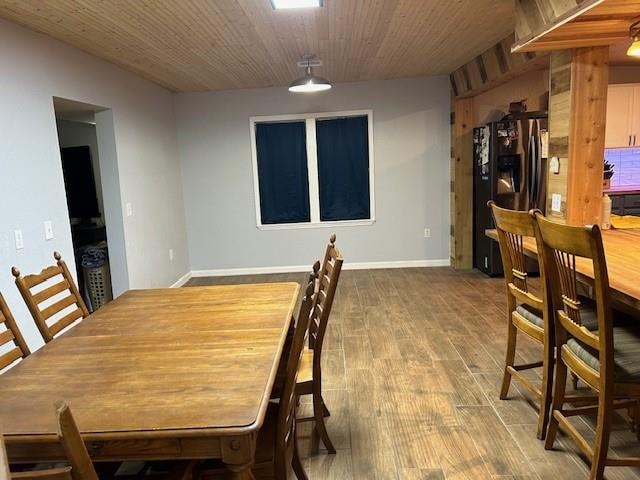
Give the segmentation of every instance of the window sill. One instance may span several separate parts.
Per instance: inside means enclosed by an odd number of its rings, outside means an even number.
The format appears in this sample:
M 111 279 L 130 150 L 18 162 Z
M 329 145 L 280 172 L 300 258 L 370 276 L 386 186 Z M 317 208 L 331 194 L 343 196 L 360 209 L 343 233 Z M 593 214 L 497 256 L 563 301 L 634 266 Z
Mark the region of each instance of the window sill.
M 256 225 L 258 229 L 266 231 L 271 230 L 282 230 L 305 229 L 319 228 L 336 227 L 365 226 L 369 226 L 375 224 L 375 219 L 368 219 L 364 220 L 354 220 L 338 221 L 316 222 L 293 223 L 283 224 Z

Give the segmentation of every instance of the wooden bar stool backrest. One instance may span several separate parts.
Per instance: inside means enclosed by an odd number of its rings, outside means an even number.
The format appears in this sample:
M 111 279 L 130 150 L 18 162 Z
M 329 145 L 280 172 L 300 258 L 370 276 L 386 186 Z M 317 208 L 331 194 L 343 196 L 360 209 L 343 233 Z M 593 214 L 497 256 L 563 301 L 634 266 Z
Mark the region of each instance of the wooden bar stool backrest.
M 499 240 L 499 244 L 502 260 L 509 301 L 510 312 L 514 310 L 517 302 L 528 305 L 542 312 L 546 331 L 548 327 L 548 319 L 545 311 L 543 299 L 531 292 L 528 283 L 527 258 L 524 253 L 523 242 L 524 238 L 535 238 L 534 221 L 529 212 L 509 210 L 497 206 L 493 201 L 489 201 L 488 205 L 491 209 Z
M 0 322 L 4 327 L 4 331 L 0 331 L 0 361 L 0 370 L 4 369 L 18 360 L 29 355 L 30 351 L 1 292 L 0 294 Z
M 288 479 L 288 473 L 293 457 L 296 439 L 296 411 L 297 399 L 295 393 L 297 378 L 307 333 L 314 294 L 314 282 L 309 282 L 305 291 L 295 328 L 294 335 L 286 367 L 286 373 L 284 385 L 280 399 L 276 431 L 276 443 L 274 463 L 275 478 Z
M 68 466 L 37 470 L 9 473 L 6 448 L 3 440 L 0 436 L 0 448 L 2 452 L 3 464 L 0 468 L 0 474 L 5 472 L 4 476 L 0 475 L 1 479 L 10 478 L 14 480 L 98 480 L 96 472 L 90 459 L 89 455 L 67 403 L 62 401 L 55 404 L 57 423 L 57 435 L 65 453 L 69 464 Z
M 45 342 L 49 342 L 60 332 L 73 323 L 89 315 L 88 310 L 82 298 L 66 264 L 58 252 L 54 252 L 56 264 L 43 269 L 40 273 L 27 275 L 23 277 L 16 267 L 11 268 L 15 278 L 15 282 Z
M 319 362 L 323 341 L 343 263 L 343 258 L 339 250 L 335 245 L 336 235 L 332 234 L 326 250 L 322 266 L 318 273 L 318 277 L 315 297 L 312 305 L 309 341 L 309 347 L 314 350 L 314 363 L 317 356 Z M 318 271 L 318 261 L 314 266 L 314 273 Z
M 577 373 L 594 388 L 598 388 L 613 381 L 614 363 L 612 312 L 607 268 L 600 229 L 597 225 L 581 227 L 564 225 L 547 220 L 540 212 L 535 212 L 537 226 L 543 250 L 542 259 L 545 265 L 556 314 L 556 324 L 558 328 L 559 344 L 563 344 L 568 334 L 599 353 L 600 369 L 599 374 L 592 369 L 586 369 Z M 591 262 L 594 274 L 594 288 L 598 329 L 592 332 L 582 325 L 581 314 L 581 302 L 578 292 L 578 282 L 576 268 L 576 262 Z

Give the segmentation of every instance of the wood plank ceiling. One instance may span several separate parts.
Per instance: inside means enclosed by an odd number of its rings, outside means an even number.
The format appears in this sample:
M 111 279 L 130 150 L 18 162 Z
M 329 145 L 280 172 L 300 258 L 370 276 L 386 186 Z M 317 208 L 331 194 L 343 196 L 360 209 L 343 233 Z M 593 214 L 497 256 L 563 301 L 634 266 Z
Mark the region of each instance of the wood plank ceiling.
M 335 82 L 343 82 L 425 75 L 447 74 L 510 34 L 514 24 L 514 2 L 503 0 L 325 0 L 323 8 L 315 9 L 273 11 L 269 0 L 50 0 L 0 0 L 0 17 L 54 37 L 123 67 L 174 91 L 197 91 L 286 85 L 303 72 L 295 65 L 304 53 L 316 53 L 325 65 L 315 71 Z

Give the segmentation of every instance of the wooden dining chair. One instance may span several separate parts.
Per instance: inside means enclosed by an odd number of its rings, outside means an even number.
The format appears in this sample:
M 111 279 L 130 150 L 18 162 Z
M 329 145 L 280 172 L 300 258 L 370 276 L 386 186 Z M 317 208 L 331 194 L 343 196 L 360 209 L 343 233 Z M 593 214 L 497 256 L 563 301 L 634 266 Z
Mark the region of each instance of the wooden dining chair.
M 523 240 L 527 238 L 535 239 L 534 219 L 529 212 L 509 210 L 497 206 L 492 200 L 487 203 L 491 209 L 498 236 L 507 292 L 507 317 L 508 324 L 506 357 L 500 399 L 506 400 L 512 378 L 516 379 L 539 400 L 539 410 L 537 426 L 537 438 L 544 439 L 546 433 L 552 397 L 554 358 L 554 328 L 552 312 L 548 301 L 546 284 L 541 265 L 541 295 L 537 295 L 531 291 L 527 268 L 528 260 L 524 253 Z M 533 363 L 516 365 L 515 360 L 518 332 L 524 334 L 540 344 L 543 350 L 542 361 Z M 540 386 L 535 385 L 523 375 L 523 371 L 542 367 L 542 381 Z
M 267 415 L 258 435 L 253 472 L 260 478 L 272 478 L 278 480 L 289 480 L 291 468 L 298 480 L 307 480 L 307 476 L 299 456 L 296 429 L 297 425 L 296 414 L 297 401 L 296 384 L 303 351 L 305 346 L 314 294 L 314 282 L 308 282 L 295 326 L 293 339 L 286 364 L 286 377 L 278 403 L 271 402 L 268 407 Z M 201 480 L 208 480 L 228 478 L 236 478 L 231 476 L 218 461 L 204 462 L 202 466 L 194 468 L 194 478 Z
M 315 421 L 313 435 L 320 438 L 329 453 L 335 454 L 336 450 L 328 434 L 324 419 L 331 415 L 322 396 L 322 368 L 321 364 L 323 343 L 343 263 L 343 258 L 335 243 L 337 235 L 333 234 L 330 238 L 325 254 L 321 268 L 317 261 L 314 267 L 314 276 L 317 276 L 317 285 L 312 307 L 309 331 L 309 343 L 303 354 L 296 390 L 298 395 L 312 395 L 313 416 L 299 418 L 298 422 Z M 313 445 L 318 445 L 316 440 Z
M 67 458 L 68 466 L 50 468 L 39 470 L 29 470 L 18 472 L 14 472 L 4 477 L 14 480 L 99 480 L 87 450 L 68 405 L 66 402 L 62 401 L 55 404 L 55 410 L 57 421 L 57 437 L 62 446 Z M 5 476 L 9 469 L 4 441 L 2 442 Z
M 18 268 L 13 267 L 12 272 L 15 278 L 15 282 L 45 342 L 49 342 L 64 329 L 73 323 L 88 316 L 89 312 L 66 264 L 58 252 L 54 252 L 55 264 L 44 269 L 39 273 L 22 276 Z
M 576 227 L 551 222 L 538 212 L 534 214 L 537 222 L 537 233 L 542 244 L 541 259 L 547 274 L 554 307 L 556 330 L 557 362 L 552 411 L 545 448 L 552 449 L 559 427 L 572 437 L 584 455 L 591 460 L 590 480 L 602 479 L 605 466 L 640 466 L 640 457 L 626 458 L 608 458 L 608 449 L 613 412 L 615 408 L 633 407 L 640 398 L 640 325 L 617 318 L 613 311 L 605 255 L 599 226 Z M 576 267 L 581 262 L 593 268 L 596 309 L 596 326 L 589 325 L 590 320 L 581 311 L 583 301 L 578 294 L 578 283 Z M 566 394 L 567 371 L 573 372 L 593 390 L 597 392 L 597 404 L 570 408 L 564 407 L 570 400 Z M 595 442 L 593 447 L 568 420 L 571 416 L 595 414 L 597 418 Z
M 18 360 L 30 355 L 30 351 L 5 300 L 0 292 L 0 324 L 4 326 L 4 330 L 0 332 L 0 350 L 4 352 L 0 356 L 0 370 L 3 370 Z

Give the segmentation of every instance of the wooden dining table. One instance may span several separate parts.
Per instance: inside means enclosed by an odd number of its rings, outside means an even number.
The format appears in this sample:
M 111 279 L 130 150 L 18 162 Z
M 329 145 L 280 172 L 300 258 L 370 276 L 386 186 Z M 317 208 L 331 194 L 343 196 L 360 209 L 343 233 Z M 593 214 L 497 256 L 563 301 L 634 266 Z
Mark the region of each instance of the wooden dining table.
M 221 459 L 240 479 L 250 467 L 254 457 L 256 438 L 263 421 L 299 292 L 298 283 L 263 284 L 142 290 L 128 291 L 34 353 L 0 377 L 0 431 L 5 437 L 11 462 L 39 462 L 64 459 L 63 452 L 55 434 L 54 402 L 63 399 L 69 403 L 92 458 L 97 461 L 180 459 Z
M 619 230 L 603 230 L 602 234 L 612 298 L 617 307 L 632 313 L 640 315 L 640 229 L 623 229 Z M 593 286 L 594 276 L 592 263 L 588 260 L 581 258 L 576 258 L 576 270 L 578 279 L 588 287 Z M 537 257 L 537 250 L 535 238 L 523 238 L 524 253 L 535 258 Z M 487 236 L 497 241 L 498 237 L 495 229 L 490 229 L 485 232 Z

